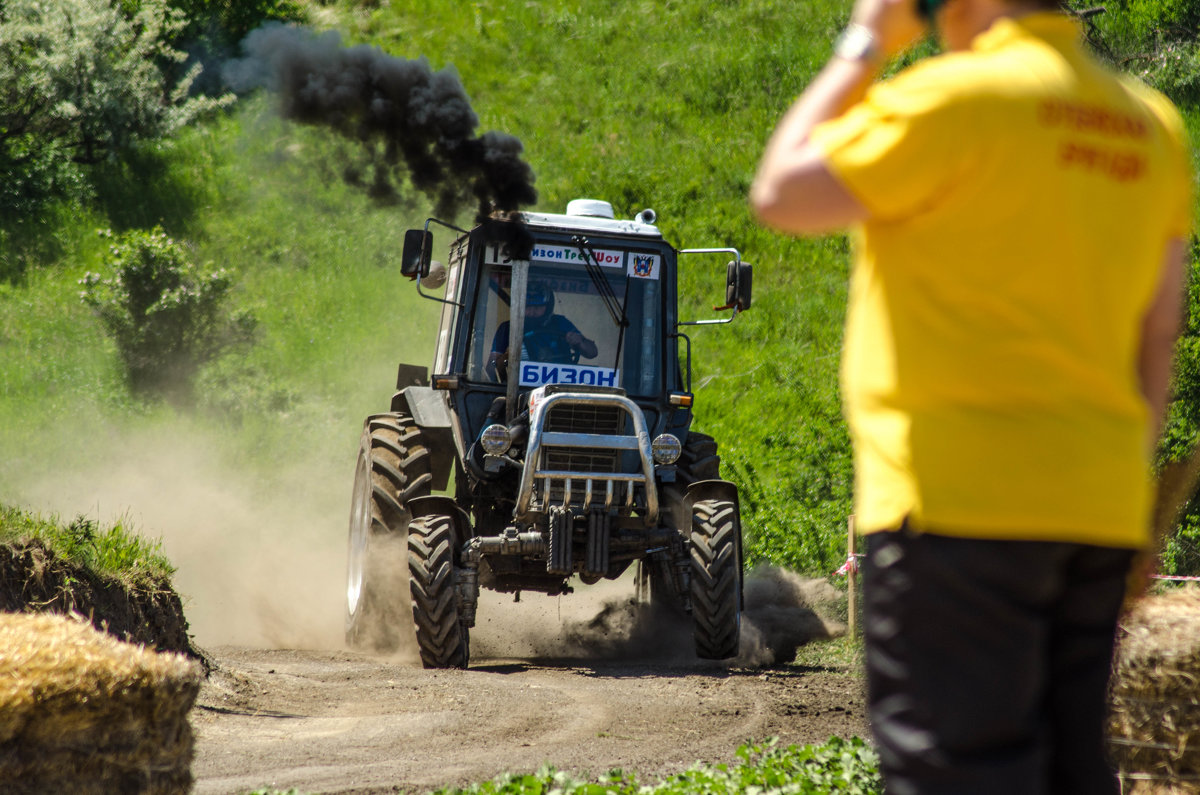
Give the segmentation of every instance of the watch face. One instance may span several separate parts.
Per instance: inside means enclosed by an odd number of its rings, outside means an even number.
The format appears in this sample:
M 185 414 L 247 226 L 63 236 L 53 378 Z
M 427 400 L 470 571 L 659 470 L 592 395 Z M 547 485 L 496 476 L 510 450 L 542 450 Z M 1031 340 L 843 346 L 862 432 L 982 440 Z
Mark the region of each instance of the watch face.
M 851 24 L 839 37 L 835 44 L 834 52 L 838 57 L 848 60 L 863 60 L 874 54 L 875 48 L 875 40 L 870 31 L 860 25 Z

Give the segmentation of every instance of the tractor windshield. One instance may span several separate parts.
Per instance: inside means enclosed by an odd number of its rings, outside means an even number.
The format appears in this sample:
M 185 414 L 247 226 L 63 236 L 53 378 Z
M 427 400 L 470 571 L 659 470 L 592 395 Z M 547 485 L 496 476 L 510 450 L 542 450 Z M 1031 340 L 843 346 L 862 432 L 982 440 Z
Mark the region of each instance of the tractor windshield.
M 622 387 L 633 395 L 654 395 L 660 391 L 663 346 L 661 281 L 662 257 L 658 252 L 600 245 L 590 247 L 599 271 L 597 279 L 589 275 L 579 248 L 569 244 L 535 245 L 530 261 L 519 362 L 509 362 L 512 269 L 488 246 L 477 294 L 471 334 L 468 373 L 470 379 L 504 383 L 513 374 L 524 389 L 550 384 Z M 606 304 L 601 288 L 605 284 L 623 310 L 629 324 L 623 329 L 614 318 L 611 304 Z

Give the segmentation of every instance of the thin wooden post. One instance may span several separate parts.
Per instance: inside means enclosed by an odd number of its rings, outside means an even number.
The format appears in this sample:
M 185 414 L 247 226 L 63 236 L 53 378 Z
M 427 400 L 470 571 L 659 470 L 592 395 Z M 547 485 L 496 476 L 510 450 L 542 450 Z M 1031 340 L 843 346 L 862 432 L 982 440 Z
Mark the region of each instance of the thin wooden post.
M 856 547 L 855 514 L 849 514 L 847 521 L 847 545 L 848 553 L 847 564 L 848 600 L 848 630 L 851 638 L 856 637 L 857 589 L 857 566 Z

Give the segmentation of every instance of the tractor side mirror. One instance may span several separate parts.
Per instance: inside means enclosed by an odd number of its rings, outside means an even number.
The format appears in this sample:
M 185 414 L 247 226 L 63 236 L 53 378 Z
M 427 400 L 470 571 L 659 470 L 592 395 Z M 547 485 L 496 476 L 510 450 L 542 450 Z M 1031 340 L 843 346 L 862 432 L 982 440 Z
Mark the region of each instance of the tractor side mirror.
M 433 243 L 433 237 L 432 232 L 422 229 L 410 229 L 405 232 L 401 264 L 401 273 L 411 279 L 419 276 L 423 278 L 429 275 Z
M 736 307 L 739 312 L 749 309 L 752 301 L 753 266 L 740 260 L 732 260 L 727 264 L 726 307 L 731 308 Z

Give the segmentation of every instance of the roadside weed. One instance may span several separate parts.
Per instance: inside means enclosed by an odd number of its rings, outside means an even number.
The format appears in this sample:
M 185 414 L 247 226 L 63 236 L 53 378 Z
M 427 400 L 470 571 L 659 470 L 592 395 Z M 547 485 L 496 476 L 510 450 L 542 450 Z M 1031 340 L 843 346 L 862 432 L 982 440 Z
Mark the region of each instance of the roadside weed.
M 21 509 L 0 504 L 0 543 L 11 543 L 28 538 L 40 540 L 58 555 L 70 562 L 87 568 L 101 575 L 113 577 L 133 585 L 153 585 L 176 571 L 162 551 L 160 542 L 140 535 L 126 517 L 106 527 L 83 515 L 66 524 L 56 516 L 46 517 Z
M 693 793 L 712 795 L 732 795 L 739 793 L 754 795 L 880 795 L 882 788 L 877 755 L 862 739 L 832 737 L 826 744 L 778 747 L 774 739 L 758 744 L 743 745 L 736 752 L 738 763 L 714 765 L 699 763 L 654 785 L 642 785 L 635 774 L 614 770 L 591 781 L 580 780 L 547 765 L 534 774 L 511 774 L 463 789 L 439 789 L 432 795 L 683 795 Z

